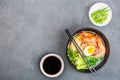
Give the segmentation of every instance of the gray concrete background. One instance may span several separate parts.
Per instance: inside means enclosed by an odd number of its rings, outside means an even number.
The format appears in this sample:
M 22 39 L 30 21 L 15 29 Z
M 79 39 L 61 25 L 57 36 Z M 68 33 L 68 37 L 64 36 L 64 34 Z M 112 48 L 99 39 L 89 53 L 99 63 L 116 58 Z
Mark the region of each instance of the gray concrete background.
M 120 20 L 120 0 L 67 0 L 0 0 L 0 80 L 119 80 L 120 78 L 119 73 L 120 75 Z M 99 30 L 105 34 L 109 41 L 110 45 L 110 50 L 111 50 L 110 54 L 109 59 L 105 65 L 105 66 L 98 70 L 98 74 L 95 79 L 89 74 L 82 73 L 77 71 L 72 68 L 65 56 L 65 47 L 67 43 L 68 38 L 65 33 L 63 29 L 67 28 L 73 33 L 77 30 L 84 27 L 90 27 L 95 28 Z M 61 56 L 64 60 L 65 64 L 65 68 L 63 74 L 56 78 L 52 79 L 46 77 L 40 72 L 39 67 L 39 62 L 40 58 L 47 52 L 55 52 Z M 88 11 L 91 5 L 92 5 L 97 2 L 104 2 L 108 4 L 111 8 L 113 12 L 113 17 L 110 23 L 104 27 L 97 27 L 90 22 L 88 18 Z

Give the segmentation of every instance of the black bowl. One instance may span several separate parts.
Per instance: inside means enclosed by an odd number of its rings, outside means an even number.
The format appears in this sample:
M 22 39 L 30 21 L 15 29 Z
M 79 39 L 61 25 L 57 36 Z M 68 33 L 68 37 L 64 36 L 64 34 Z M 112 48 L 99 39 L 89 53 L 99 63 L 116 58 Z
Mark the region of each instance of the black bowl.
M 107 39 L 103 33 L 96 29 L 92 28 L 82 28 L 80 29 L 73 34 L 73 36 L 79 32 L 86 31 L 88 31 L 96 33 L 102 38 L 105 45 L 106 51 L 105 56 L 104 54 L 104 58 L 101 63 L 100 63 L 96 66 L 94 67 L 96 71 L 97 70 L 100 69 L 106 62 L 108 59 L 110 51 L 110 48 L 109 43 Z M 66 54 L 67 58 L 72 66 L 78 71 L 84 72 L 85 73 L 89 73 L 91 71 L 88 69 L 83 69 L 77 70 L 73 64 L 72 64 L 67 55 L 67 50 L 68 44 L 70 40 L 69 39 L 66 47 Z

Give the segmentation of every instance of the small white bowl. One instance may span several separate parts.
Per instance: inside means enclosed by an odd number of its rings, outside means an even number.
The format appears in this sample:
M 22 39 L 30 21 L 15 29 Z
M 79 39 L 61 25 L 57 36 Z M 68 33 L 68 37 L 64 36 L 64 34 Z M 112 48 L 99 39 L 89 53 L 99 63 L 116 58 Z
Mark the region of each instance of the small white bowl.
M 40 62 L 40 69 L 43 74 L 48 77 L 52 78 L 59 77 L 57 76 L 61 75 L 62 71 L 63 73 L 64 67 L 64 62 L 62 58 L 58 55 L 53 53 L 48 53 L 47 55 L 43 56 Z M 52 56 L 53 56 L 59 59 L 61 63 L 61 69 L 60 69 L 58 73 L 57 71 L 57 73 L 52 75 L 45 72 L 43 68 L 43 64 L 46 58 L 51 56 Z
M 104 3 L 96 3 L 90 8 L 89 12 L 88 16 L 89 14 L 89 18 L 92 23 L 97 26 L 105 26 L 106 25 L 111 21 L 112 17 L 112 11 L 108 5 Z M 110 11 L 108 13 L 108 18 L 109 19 L 105 20 L 106 21 L 101 24 L 96 24 L 92 19 L 90 16 L 94 11 L 99 9 L 100 8 L 102 7 L 107 7 Z

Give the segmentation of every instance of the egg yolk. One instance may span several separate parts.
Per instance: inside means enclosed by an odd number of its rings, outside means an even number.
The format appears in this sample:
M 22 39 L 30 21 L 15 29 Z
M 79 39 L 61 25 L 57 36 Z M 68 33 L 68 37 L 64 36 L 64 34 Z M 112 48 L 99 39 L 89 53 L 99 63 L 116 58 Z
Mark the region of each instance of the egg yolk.
M 87 57 L 88 56 L 92 55 L 95 51 L 95 47 L 93 46 L 88 46 L 84 49 L 84 53 Z
M 90 54 L 94 52 L 95 50 L 95 48 L 91 46 L 91 47 L 88 48 L 88 54 Z

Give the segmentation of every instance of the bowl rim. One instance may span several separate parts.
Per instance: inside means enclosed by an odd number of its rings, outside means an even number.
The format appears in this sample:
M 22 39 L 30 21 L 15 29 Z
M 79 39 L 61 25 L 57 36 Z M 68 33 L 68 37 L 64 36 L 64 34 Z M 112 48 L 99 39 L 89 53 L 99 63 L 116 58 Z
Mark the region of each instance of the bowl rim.
M 98 70 L 104 66 L 108 59 L 110 54 L 110 49 L 109 42 L 105 35 L 100 31 L 94 28 L 82 28 L 80 29 L 75 32 L 74 32 L 72 36 L 73 36 L 79 32 L 84 31 L 90 31 L 96 33 L 103 39 L 106 49 L 106 51 L 103 61 L 93 68 L 95 68 L 95 70 Z M 89 69 L 83 69 L 77 70 L 73 64 L 72 64 L 67 55 L 67 50 L 68 44 L 70 40 L 69 38 L 66 46 L 66 56 L 69 62 L 72 66 L 72 67 L 78 71 L 85 73 L 91 73 Z

